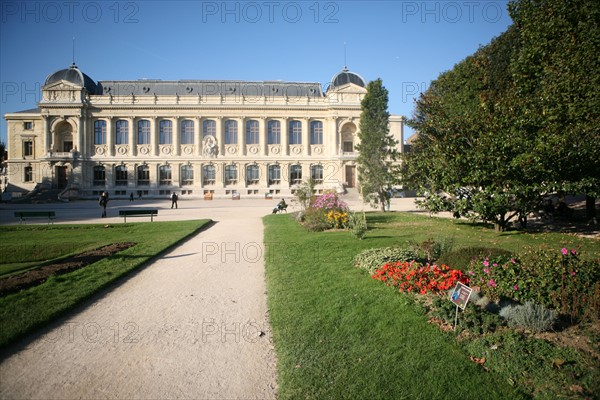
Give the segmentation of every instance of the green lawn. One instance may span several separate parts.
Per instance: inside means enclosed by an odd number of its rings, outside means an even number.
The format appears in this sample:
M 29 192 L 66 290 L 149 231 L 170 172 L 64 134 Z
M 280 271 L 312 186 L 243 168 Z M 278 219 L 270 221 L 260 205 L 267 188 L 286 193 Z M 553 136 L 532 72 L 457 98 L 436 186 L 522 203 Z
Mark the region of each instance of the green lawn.
M 286 215 L 265 216 L 266 267 L 269 309 L 278 361 L 279 398 L 306 398 L 433 399 L 450 398 L 484 399 L 497 398 L 510 399 L 528 397 L 496 374 L 487 373 L 472 361 L 452 338 L 427 322 L 423 309 L 408 298 L 372 279 L 352 265 L 353 256 L 365 248 L 403 245 L 410 241 L 420 242 L 429 238 L 451 238 L 457 248 L 472 246 L 499 247 L 515 251 L 526 245 L 548 244 L 562 247 L 566 241 L 587 251 L 600 251 L 598 242 L 564 235 L 550 234 L 497 233 L 488 228 L 406 213 L 368 213 L 370 229 L 364 241 L 357 241 L 346 231 L 310 233 Z
M 193 220 L 191 221 L 141 223 L 106 225 L 53 225 L 3 226 L 0 232 L 1 253 L 0 258 L 0 275 L 31 268 L 45 261 L 119 242 L 136 242 L 135 246 L 81 269 L 62 275 L 52 277 L 43 284 L 0 298 L 0 347 L 4 347 L 16 339 L 38 327 L 42 326 L 129 272 L 138 268 L 151 259 L 183 239 L 197 232 L 209 222 L 209 220 Z

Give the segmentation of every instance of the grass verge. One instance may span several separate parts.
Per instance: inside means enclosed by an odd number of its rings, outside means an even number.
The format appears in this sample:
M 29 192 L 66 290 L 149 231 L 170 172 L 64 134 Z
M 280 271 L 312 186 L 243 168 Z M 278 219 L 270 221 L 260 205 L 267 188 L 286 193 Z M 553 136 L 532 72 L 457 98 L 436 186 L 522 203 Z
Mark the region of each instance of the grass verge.
M 346 231 L 309 233 L 288 216 L 265 216 L 266 267 L 269 309 L 278 360 L 279 398 L 292 398 L 380 399 L 397 398 L 423 399 L 456 398 L 512 399 L 526 397 L 513 387 L 469 361 L 460 346 L 426 321 L 422 308 L 407 298 L 396 294 L 394 290 L 366 277 L 363 272 L 352 266 L 352 257 L 364 248 L 387 246 L 409 240 L 420 240 L 411 232 L 421 222 L 426 225 L 419 234 L 429 237 L 433 234 L 431 220 L 408 216 L 415 224 L 409 229 L 398 226 L 390 228 L 388 222 L 404 218 L 399 213 L 391 216 L 372 214 L 370 224 L 382 224 L 381 228 L 372 229 L 364 241 L 356 241 Z
M 138 268 L 148 261 L 204 227 L 210 220 L 193 220 L 191 221 L 140 223 L 105 225 L 60 225 L 48 226 L 36 225 L 3 227 L 0 236 L 2 247 L 14 252 L 34 254 L 32 248 L 43 244 L 51 257 L 60 257 L 118 242 L 136 242 L 133 247 L 81 269 L 63 275 L 53 276 L 40 285 L 0 298 L 0 349 L 26 334 L 56 318 L 111 283 L 128 273 Z M 14 264 L 18 260 L 31 266 L 23 256 L 4 254 L 2 260 Z M 0 271 L 7 271 L 6 264 L 0 264 Z

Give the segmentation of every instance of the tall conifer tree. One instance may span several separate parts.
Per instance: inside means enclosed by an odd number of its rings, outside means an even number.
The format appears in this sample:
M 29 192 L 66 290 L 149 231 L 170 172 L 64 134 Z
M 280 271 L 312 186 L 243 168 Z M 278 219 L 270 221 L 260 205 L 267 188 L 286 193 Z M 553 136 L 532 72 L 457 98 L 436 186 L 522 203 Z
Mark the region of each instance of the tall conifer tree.
M 389 132 L 388 91 L 382 84 L 382 79 L 377 79 L 369 83 L 367 87 L 367 93 L 361 103 L 362 109 L 360 121 L 360 131 L 358 135 L 360 142 L 357 146 L 359 153 L 357 160 L 357 165 L 359 176 L 359 184 L 364 201 L 368 201 L 374 206 L 379 206 L 381 211 L 385 211 L 385 206 L 390 196 L 390 190 L 397 181 L 397 167 L 396 163 L 398 156 L 396 148 L 397 142 Z

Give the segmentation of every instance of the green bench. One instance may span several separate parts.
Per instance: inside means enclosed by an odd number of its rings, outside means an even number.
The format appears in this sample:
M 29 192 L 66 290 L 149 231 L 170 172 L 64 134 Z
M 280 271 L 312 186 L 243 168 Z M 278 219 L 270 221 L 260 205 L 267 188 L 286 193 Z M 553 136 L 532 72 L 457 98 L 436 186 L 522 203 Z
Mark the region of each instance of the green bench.
M 54 222 L 52 221 L 56 218 L 55 211 L 41 211 L 16 211 L 14 214 L 15 217 L 19 218 L 21 225 L 25 220 L 38 219 L 47 219 L 49 224 Z
M 151 220 L 152 223 L 153 221 L 153 217 L 158 214 L 158 209 L 127 209 L 123 210 L 119 210 L 119 216 L 125 217 L 124 218 L 124 223 L 126 223 L 127 216 L 132 217 L 137 217 L 150 216 Z

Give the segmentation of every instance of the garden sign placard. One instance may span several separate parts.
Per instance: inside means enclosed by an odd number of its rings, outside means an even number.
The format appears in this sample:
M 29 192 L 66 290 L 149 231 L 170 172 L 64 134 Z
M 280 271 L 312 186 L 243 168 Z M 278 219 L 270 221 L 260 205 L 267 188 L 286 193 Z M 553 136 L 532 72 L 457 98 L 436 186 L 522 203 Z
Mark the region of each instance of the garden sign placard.
M 458 282 L 451 296 L 451 301 L 459 307 L 464 310 L 466 306 L 471 294 L 473 289 L 466 285 L 460 282 Z

